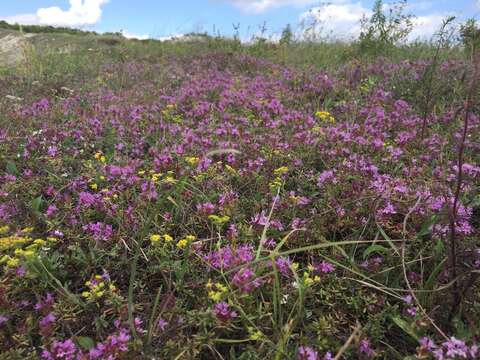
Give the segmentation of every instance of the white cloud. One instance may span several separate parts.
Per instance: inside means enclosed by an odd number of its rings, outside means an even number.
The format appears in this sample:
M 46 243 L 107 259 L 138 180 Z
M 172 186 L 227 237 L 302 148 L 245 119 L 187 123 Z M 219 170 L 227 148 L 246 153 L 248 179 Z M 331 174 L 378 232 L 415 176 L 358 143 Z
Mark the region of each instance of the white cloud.
M 364 7 L 361 2 L 352 2 L 344 1 L 340 3 L 319 6 L 313 8 L 309 11 L 301 14 L 300 20 L 309 24 L 315 24 L 310 28 L 318 35 L 328 36 L 342 40 L 349 40 L 358 38 L 361 28 L 360 20 L 365 16 L 369 17 L 372 13 L 370 9 Z M 433 13 L 412 18 L 413 28 L 407 40 L 409 41 L 430 39 L 440 28 L 444 19 L 448 17 L 448 14 Z M 418 2 L 414 5 L 422 4 L 426 6 L 426 2 Z
M 437 33 L 441 26 L 443 21 L 447 16 L 443 14 L 432 14 L 428 15 L 415 17 L 412 21 L 413 25 L 413 29 L 409 36 L 408 41 L 418 40 L 426 40 L 431 39 L 434 34 Z
M 100 20 L 102 13 L 101 5 L 107 4 L 108 0 L 69 0 L 70 7 L 66 12 L 58 7 L 41 8 L 37 10 L 37 15 L 40 24 L 48 25 L 69 26 L 79 26 L 79 27 L 96 24 Z
M 357 3 L 329 4 L 315 7 L 300 15 L 300 20 L 304 23 L 310 24 L 309 30 L 317 34 L 331 37 L 343 40 L 349 40 L 358 37 L 361 28 L 360 21 L 364 16 L 369 16 L 372 12 L 359 2 Z
M 6 21 L 7 23 L 14 24 L 22 24 L 27 25 L 38 24 L 38 19 L 36 15 L 34 14 L 19 14 L 11 16 L 1 17 L 0 16 L 0 20 Z
M 318 2 L 318 0 L 218 0 L 216 1 L 228 2 L 232 4 L 238 8 L 246 12 L 259 13 L 263 12 L 271 8 L 286 6 L 304 6 Z
M 70 7 L 67 11 L 57 7 L 39 8 L 35 14 L 22 14 L 2 18 L 9 23 L 34 24 L 73 27 L 81 27 L 94 25 L 101 19 L 102 11 L 102 5 L 106 4 L 110 0 L 69 0 Z
M 140 35 L 136 34 L 132 34 L 127 31 L 123 30 L 122 33 L 122 34 L 125 38 L 130 39 L 146 40 L 150 38 L 150 36 L 146 34 Z

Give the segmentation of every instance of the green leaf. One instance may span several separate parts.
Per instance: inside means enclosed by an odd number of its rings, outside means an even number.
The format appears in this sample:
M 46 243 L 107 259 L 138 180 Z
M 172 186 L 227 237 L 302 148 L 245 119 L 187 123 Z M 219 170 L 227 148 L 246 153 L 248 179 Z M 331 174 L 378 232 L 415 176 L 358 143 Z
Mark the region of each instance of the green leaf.
M 479 207 L 480 207 L 480 195 L 477 195 L 473 200 L 470 205 L 470 206 L 474 208 Z
M 437 219 L 437 215 L 432 215 L 428 220 L 423 223 L 421 228 L 419 232 L 417 233 L 417 237 L 422 237 L 431 233 L 431 227 L 436 223 Z
M 377 225 L 380 232 L 384 239 L 387 241 L 390 246 L 394 251 L 397 255 L 401 255 L 400 254 L 397 248 L 394 244 L 392 240 L 391 239 L 379 225 Z
M 79 346 L 85 350 L 89 350 L 96 346 L 94 340 L 89 337 L 84 337 L 82 336 L 77 338 L 77 343 L 78 341 Z
M 399 327 L 407 334 L 417 341 L 421 338 L 420 337 L 412 326 L 412 325 L 407 322 L 401 318 L 397 316 L 393 317 L 391 317 L 391 318 L 395 324 Z
M 389 253 L 389 249 L 381 245 L 375 244 L 371 244 L 363 253 L 363 258 L 365 259 L 372 253 L 382 253 L 388 255 Z
M 447 258 L 443 258 L 438 264 L 436 264 L 428 278 L 423 287 L 423 290 L 433 290 L 435 283 L 437 280 L 438 275 L 441 271 L 443 268 L 444 264 L 447 260 Z M 421 304 L 425 306 L 428 299 L 432 295 L 427 292 L 424 292 L 420 293 L 420 298 Z
M 20 173 L 17 168 L 15 163 L 12 161 L 8 161 L 6 165 L 7 174 L 8 172 L 10 175 L 19 176 L 20 174 Z
M 40 196 L 31 201 L 31 208 L 36 212 L 40 212 L 42 204 L 43 204 L 43 200 L 41 196 Z

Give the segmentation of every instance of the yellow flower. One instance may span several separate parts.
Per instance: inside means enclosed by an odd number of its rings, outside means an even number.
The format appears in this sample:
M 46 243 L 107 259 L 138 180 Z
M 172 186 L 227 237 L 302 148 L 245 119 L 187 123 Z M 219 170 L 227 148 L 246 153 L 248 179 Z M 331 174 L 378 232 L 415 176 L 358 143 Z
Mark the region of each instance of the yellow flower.
M 198 163 L 200 159 L 197 157 L 186 157 L 185 159 L 187 163 L 191 166 L 196 166 Z
M 139 170 L 137 174 L 140 176 L 143 176 L 145 174 L 145 170 L 140 170 L 140 172 Z
M 8 233 L 10 231 L 10 227 L 7 225 L 0 227 L 0 235 Z
M 22 230 L 21 232 L 25 234 L 27 234 L 31 233 L 34 229 L 33 227 L 27 227 L 23 229 Z
M 275 191 L 282 186 L 283 181 L 282 180 L 280 177 L 276 177 L 273 181 L 269 183 L 269 188 L 270 186 L 271 191 Z
M 224 293 L 228 292 L 228 288 L 224 285 L 220 283 L 216 282 L 218 283 L 215 283 L 215 287 L 221 292 Z
M 171 242 L 173 241 L 173 237 L 168 234 L 164 234 L 163 237 L 164 241 L 167 242 Z
M 315 116 L 321 120 L 326 123 L 328 122 L 333 124 L 334 122 L 335 124 L 335 118 L 327 111 L 319 111 L 317 112 L 316 112 Z
M 100 152 L 98 152 L 94 154 L 94 158 L 97 160 L 100 160 L 101 156 L 102 158 L 102 153 Z
M 220 226 L 221 226 L 226 223 L 230 220 L 230 218 L 229 216 L 225 216 L 209 215 L 208 217 L 215 225 Z
M 7 267 L 12 267 L 10 268 L 16 267 L 18 266 L 20 261 L 19 260 L 18 258 L 10 258 L 9 260 L 8 258 L 7 264 L 6 262 Z
M 196 240 L 196 237 L 193 235 L 188 235 L 184 238 L 189 242 L 192 242 Z
M 258 330 L 254 332 L 251 332 L 250 339 L 253 340 L 257 340 L 262 338 L 263 334 L 260 330 Z
M 106 161 L 107 161 L 105 156 L 102 156 L 101 155 L 100 160 L 102 163 L 106 163 Z
M 286 166 L 281 166 L 283 167 L 280 167 L 274 170 L 274 174 L 277 175 L 282 175 L 288 172 L 289 170 L 290 169 Z
M 151 177 L 152 182 L 156 183 L 163 174 L 161 173 L 153 173 Z
M 167 175 L 163 181 L 164 182 L 168 184 L 174 184 L 178 181 L 175 178 L 170 175 L 168 175 L 168 177 Z
M 188 241 L 185 239 L 181 239 L 183 240 L 179 240 L 176 245 L 178 249 L 183 249 L 188 245 Z
M 150 241 L 153 243 L 151 244 L 156 244 L 160 241 L 162 237 L 161 236 L 157 234 L 154 234 L 150 236 Z
M 216 302 L 218 302 L 222 300 L 222 294 L 221 292 L 211 291 L 208 294 L 209 298 Z
M 90 183 L 90 188 L 93 190 L 97 190 L 98 189 L 98 185 L 96 183 L 92 183 L 91 185 Z
M 236 170 L 232 167 L 230 165 L 226 164 L 225 167 L 226 170 L 232 174 L 236 175 L 237 174 L 238 174 L 237 170 Z

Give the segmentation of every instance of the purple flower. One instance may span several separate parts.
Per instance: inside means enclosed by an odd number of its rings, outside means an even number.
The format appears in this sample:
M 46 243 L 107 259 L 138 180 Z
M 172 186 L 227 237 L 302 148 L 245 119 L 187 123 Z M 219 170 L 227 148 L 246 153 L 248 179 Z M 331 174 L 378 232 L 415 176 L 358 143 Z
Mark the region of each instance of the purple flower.
M 4 316 L 5 315 L 0 315 L 0 327 L 1 327 L 8 321 L 8 317 Z
M 160 318 L 157 324 L 158 328 L 162 331 L 165 331 L 166 327 L 168 324 L 169 323 L 162 318 Z
M 217 303 L 214 305 L 214 309 L 213 311 L 219 320 L 224 321 L 228 321 L 232 319 L 237 317 L 237 313 L 236 312 L 229 309 L 229 305 L 225 302 L 219 302 L 221 303 Z
M 252 261 L 254 257 L 252 245 L 240 245 L 237 249 L 233 249 L 233 248 L 229 246 L 220 248 L 218 251 L 216 251 L 205 257 L 205 260 L 209 262 L 213 267 L 218 269 L 221 268 L 227 269 L 235 267 L 248 262 Z
M 407 316 L 408 315 L 412 317 L 415 317 L 417 314 L 417 309 L 414 307 L 410 307 L 406 309 Z
M 84 208 L 96 206 L 97 200 L 96 196 L 88 192 L 80 192 L 79 195 L 79 206 Z
M 99 222 L 95 223 L 90 223 L 82 227 L 84 231 L 88 232 L 93 236 L 94 240 L 98 242 L 101 241 L 108 241 L 111 237 L 113 234 L 113 229 L 111 225 L 106 224 Z
M 55 340 L 50 347 L 50 350 L 44 350 L 41 355 L 42 358 L 48 360 L 55 360 L 59 359 L 68 360 L 76 360 L 78 351 L 76 346 L 72 340 L 69 339 L 64 341 L 59 341 Z
M 316 271 L 326 274 L 333 272 L 335 270 L 335 266 L 334 265 L 324 261 L 320 262 L 322 263 L 317 264 L 314 266 Z
M 451 337 L 450 339 L 442 344 L 446 351 L 446 355 L 449 357 L 455 358 L 456 357 L 467 358 L 467 353 L 468 355 L 469 350 L 464 341 L 459 340 L 454 337 Z
M 330 180 L 334 183 L 336 183 L 336 180 L 334 175 L 334 171 L 330 170 L 329 170 L 322 172 L 318 178 L 317 182 L 317 186 L 321 188 L 326 182 Z
M 196 207 L 198 212 L 199 212 L 204 215 L 209 215 L 214 213 L 216 208 L 215 205 L 209 202 L 206 203 L 200 204 L 199 203 Z
M 46 216 L 49 218 L 51 218 L 56 212 L 58 210 L 56 206 L 54 205 L 56 204 L 52 204 L 50 205 L 49 205 L 46 212 Z
M 292 262 L 290 258 L 289 258 L 280 257 L 275 260 L 275 265 L 277 269 L 281 274 L 285 276 L 291 273 L 291 271 L 290 267 L 292 264 Z
M 56 157 L 56 156 L 58 153 L 58 148 L 55 146 L 49 146 L 48 149 L 48 155 L 51 157 Z
M 250 222 L 251 224 L 256 226 L 263 227 L 267 225 L 268 223 L 268 218 L 265 214 L 265 211 L 260 212 L 262 213 L 257 213 L 251 220 Z
M 248 268 L 243 268 L 238 271 L 234 276 L 232 280 L 232 283 L 244 292 L 249 293 L 255 289 L 261 286 L 262 282 L 260 279 L 255 278 L 255 274 L 252 269 Z
M 41 319 L 40 323 L 39 323 L 41 327 L 48 327 L 53 324 L 56 320 L 56 318 L 53 313 L 49 313 L 49 314 L 45 316 L 45 317 Z
M 436 348 L 436 346 L 434 342 L 429 338 L 425 337 L 423 337 L 423 338 L 419 340 L 421 347 L 428 351 L 430 351 Z
M 320 360 L 318 353 L 310 347 L 304 346 L 298 347 L 297 360 Z
M 374 350 L 370 347 L 370 343 L 369 340 L 365 339 L 362 339 L 359 344 L 359 352 L 364 355 L 368 358 L 370 358 L 374 356 L 375 354 Z
M 327 352 L 324 356 L 322 360 L 334 360 L 334 359 L 333 355 L 329 352 Z

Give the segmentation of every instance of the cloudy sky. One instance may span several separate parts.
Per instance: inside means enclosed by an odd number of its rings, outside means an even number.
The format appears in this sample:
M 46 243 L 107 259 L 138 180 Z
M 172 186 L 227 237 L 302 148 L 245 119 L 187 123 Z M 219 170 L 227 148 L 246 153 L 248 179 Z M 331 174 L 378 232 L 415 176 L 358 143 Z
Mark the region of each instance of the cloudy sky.
M 364 14 L 368 15 L 375 0 L 329 0 L 325 1 L 313 0 L 0 0 L 0 19 L 15 23 L 57 25 L 84 28 L 101 32 L 110 31 L 123 31 L 127 36 L 163 38 L 193 31 L 219 32 L 223 35 L 233 35 L 234 27 L 238 24 L 241 37 L 246 39 L 259 32 L 260 27 L 265 24 L 269 34 L 278 35 L 285 24 L 290 23 L 297 30 L 301 28 L 301 24 L 311 23 L 312 19 L 316 19 L 323 33 L 343 38 L 355 37 L 359 29 L 359 20 Z M 461 19 L 472 17 L 480 18 L 480 0 L 410 0 L 408 8 L 411 13 L 416 15 L 414 36 L 429 36 L 438 28 L 444 18 L 449 15 L 454 15 Z

